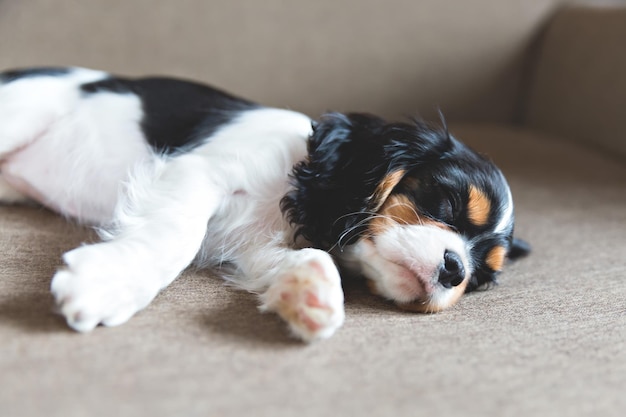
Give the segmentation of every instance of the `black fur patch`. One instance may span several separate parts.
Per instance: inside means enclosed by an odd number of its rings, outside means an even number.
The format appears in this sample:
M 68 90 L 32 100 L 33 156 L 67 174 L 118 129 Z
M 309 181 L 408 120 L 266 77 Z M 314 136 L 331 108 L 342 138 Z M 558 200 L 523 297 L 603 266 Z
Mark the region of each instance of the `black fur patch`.
M 36 68 L 20 69 L 10 70 L 0 73 L 0 82 L 7 83 L 23 78 L 29 77 L 42 76 L 57 76 L 64 75 L 68 74 L 71 70 L 71 68 L 52 67 L 42 67 Z
M 81 90 L 86 94 L 96 94 L 100 92 L 131 93 L 137 95 L 142 103 L 144 115 L 141 125 L 143 131 L 150 145 L 159 152 L 167 154 L 188 150 L 202 143 L 222 126 L 232 121 L 240 112 L 258 107 L 256 104 L 233 96 L 214 88 L 202 84 L 170 78 L 155 77 L 135 79 L 113 77 L 103 80 L 82 85 Z

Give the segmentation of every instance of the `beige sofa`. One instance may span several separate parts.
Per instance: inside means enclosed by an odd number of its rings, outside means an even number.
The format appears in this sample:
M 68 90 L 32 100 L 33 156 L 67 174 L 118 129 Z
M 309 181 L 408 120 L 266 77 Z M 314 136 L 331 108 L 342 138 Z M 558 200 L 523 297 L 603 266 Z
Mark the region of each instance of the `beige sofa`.
M 189 271 L 125 326 L 99 329 L 88 335 L 73 334 L 53 311 L 48 281 L 64 252 L 95 235 L 40 208 L 0 207 L 0 416 L 345 416 L 365 415 L 622 416 L 626 407 L 626 47 L 626 6 L 622 0 L 589 8 L 555 0 L 385 0 L 318 0 L 314 2 L 270 0 L 85 0 L 1 0 L 0 5 L 0 68 L 59 63 L 94 67 L 124 74 L 168 74 L 203 80 L 266 104 L 296 109 L 315 116 L 326 110 L 370 111 L 395 119 L 418 114 L 431 118 L 440 107 L 452 123 L 452 132 L 495 160 L 509 178 L 516 202 L 518 234 L 533 244 L 533 256 L 507 267 L 496 289 L 469 294 L 456 307 L 436 315 L 408 314 L 369 294 L 362 281 L 345 282 L 347 323 L 332 339 L 308 346 L 289 339 L 280 319 L 258 313 L 253 296 L 227 287 L 209 271 Z

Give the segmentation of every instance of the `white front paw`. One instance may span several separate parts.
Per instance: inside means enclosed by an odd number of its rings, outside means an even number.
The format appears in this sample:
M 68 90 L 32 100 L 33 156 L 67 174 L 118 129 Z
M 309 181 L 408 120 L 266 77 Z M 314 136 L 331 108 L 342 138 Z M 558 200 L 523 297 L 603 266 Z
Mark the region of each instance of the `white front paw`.
M 298 337 L 305 341 L 311 341 L 330 337 L 343 323 L 345 315 L 343 302 L 344 298 L 338 271 L 330 259 L 312 259 L 292 269 L 278 279 L 262 297 L 264 302 L 260 309 L 276 312 L 288 323 L 292 332 Z
M 60 312 L 66 319 L 69 326 L 78 331 L 83 332 L 90 331 L 98 325 L 114 326 L 124 323 L 138 311 L 145 307 L 157 294 L 158 289 L 142 280 L 142 276 L 133 276 L 134 267 L 116 262 L 115 257 L 109 257 L 111 251 L 102 244 L 82 247 L 67 253 L 64 257 L 67 264 L 67 268 L 56 273 L 52 280 L 51 289 Z

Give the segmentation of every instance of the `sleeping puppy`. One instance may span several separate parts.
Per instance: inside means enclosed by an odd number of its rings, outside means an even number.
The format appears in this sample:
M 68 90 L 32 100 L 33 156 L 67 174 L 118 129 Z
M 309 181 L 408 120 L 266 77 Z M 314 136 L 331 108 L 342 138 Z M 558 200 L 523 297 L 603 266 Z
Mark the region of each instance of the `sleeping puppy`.
M 66 266 L 53 275 L 51 289 L 62 314 L 71 328 L 85 333 L 98 325 L 119 326 L 147 305 L 190 264 L 205 267 L 230 264 L 236 272 L 227 278 L 239 287 L 258 294 L 262 310 L 278 313 L 287 323 L 293 334 L 306 341 L 330 337 L 344 322 L 343 292 L 336 262 L 367 279 L 373 291 L 407 309 L 433 313 L 454 305 L 464 293 L 494 281 L 507 259 L 528 253 L 527 245 L 513 237 L 513 201 L 506 180 L 494 164 L 454 139 L 446 130 L 423 123 L 389 123 L 372 115 L 328 113 L 315 122 L 297 112 L 264 107 L 201 84 L 167 78 L 122 79 L 99 71 L 76 68 L 37 68 L 4 72 L 0 76 L 0 201 L 7 203 L 37 202 L 67 217 L 98 228 L 103 242 L 77 248 L 63 255 Z

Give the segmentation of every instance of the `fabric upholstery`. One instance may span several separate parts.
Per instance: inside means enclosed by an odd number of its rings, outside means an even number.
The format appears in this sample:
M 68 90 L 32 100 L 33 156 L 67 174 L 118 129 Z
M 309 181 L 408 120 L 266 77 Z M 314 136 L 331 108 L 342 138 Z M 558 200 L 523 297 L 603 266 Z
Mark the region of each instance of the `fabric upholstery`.
M 539 53 L 527 110 L 527 123 L 532 127 L 600 147 L 626 159 L 626 118 L 623 113 L 626 108 L 626 54 L 623 49 L 626 36 L 626 2 L 621 1 L 622 7 L 584 8 L 570 8 L 558 14 L 550 25 Z
M 265 104 L 296 109 L 314 116 L 326 111 L 367 111 L 391 117 L 436 116 L 438 107 L 442 108 L 450 120 L 507 121 L 513 119 L 521 83 L 522 65 L 535 32 L 550 15 L 560 0 L 483 0 L 447 2 L 436 0 L 318 0 L 314 1 L 254 0 L 94 0 L 86 1 L 64 0 L 0 0 L 0 68 L 31 65 L 79 65 L 131 75 L 161 74 L 182 76 L 204 81 Z

